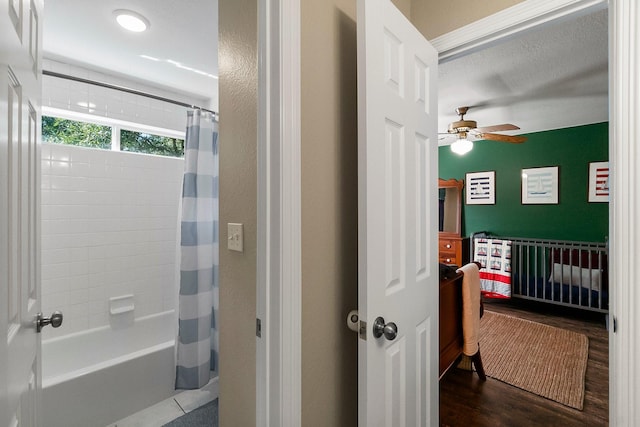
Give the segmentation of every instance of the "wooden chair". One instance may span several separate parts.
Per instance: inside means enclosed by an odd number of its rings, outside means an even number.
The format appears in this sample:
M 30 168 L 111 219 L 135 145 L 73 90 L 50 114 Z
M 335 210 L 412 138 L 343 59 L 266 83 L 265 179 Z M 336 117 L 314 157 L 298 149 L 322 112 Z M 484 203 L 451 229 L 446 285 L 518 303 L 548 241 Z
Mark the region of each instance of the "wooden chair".
M 480 347 L 478 343 L 478 351 L 474 355 L 470 356 L 470 358 L 472 365 L 475 369 L 479 377 L 482 381 L 486 381 L 486 375 L 484 369 L 480 352 Z M 482 296 L 480 296 L 480 318 L 482 318 L 484 313 L 484 305 L 482 300 Z M 479 267 L 477 268 L 481 268 L 480 262 L 473 262 Z
M 450 268 L 441 268 L 441 274 L 439 298 L 440 298 L 440 329 L 439 333 L 440 347 L 440 367 L 439 372 L 441 378 L 451 366 L 455 366 L 459 363 L 463 356 L 462 319 L 462 283 L 463 275 Z M 479 349 L 477 353 L 467 359 L 471 362 L 470 370 L 473 366 L 481 380 L 486 380 L 486 377 Z M 480 299 L 480 316 L 482 317 L 484 310 L 482 299 Z

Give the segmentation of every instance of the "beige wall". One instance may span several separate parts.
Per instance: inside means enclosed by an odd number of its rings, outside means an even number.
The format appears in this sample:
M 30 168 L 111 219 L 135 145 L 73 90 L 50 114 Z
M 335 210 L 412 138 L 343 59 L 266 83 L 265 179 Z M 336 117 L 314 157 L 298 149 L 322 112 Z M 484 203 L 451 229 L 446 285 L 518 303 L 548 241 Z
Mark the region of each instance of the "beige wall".
M 521 2 L 522 0 L 493 0 L 489 1 L 467 0 L 440 0 L 436 1 L 428 0 L 411 0 L 411 11 L 410 16 L 415 27 L 429 40 L 493 14 Z
M 302 406 L 303 426 L 357 426 L 357 340 L 355 334 L 348 330 L 345 323 L 348 312 L 357 307 L 357 101 L 355 0 L 326 0 L 322 1 L 302 1 L 301 29 L 302 129 Z
M 219 0 L 219 63 L 220 115 L 220 298 L 220 390 L 219 423 L 223 426 L 255 426 L 256 361 L 255 328 L 256 306 L 256 207 L 257 203 L 256 180 L 257 90 L 257 0 Z M 244 253 L 227 251 L 225 243 L 227 237 L 226 226 L 230 222 L 244 223 Z
M 394 5 L 395 5 L 409 20 L 411 16 L 411 6 L 412 0 L 391 0 Z

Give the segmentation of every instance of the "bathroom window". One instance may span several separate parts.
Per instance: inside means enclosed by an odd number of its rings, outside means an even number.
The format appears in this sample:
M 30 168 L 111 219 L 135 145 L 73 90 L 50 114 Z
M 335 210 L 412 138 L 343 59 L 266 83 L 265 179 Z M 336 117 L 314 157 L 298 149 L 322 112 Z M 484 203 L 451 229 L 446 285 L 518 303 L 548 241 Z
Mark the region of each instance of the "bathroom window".
M 56 117 L 46 116 L 42 116 L 42 142 L 72 145 L 110 150 L 112 143 L 112 130 L 110 126 L 84 122 Z
M 43 107 L 42 124 L 42 141 L 46 143 L 65 144 L 92 148 L 176 157 L 184 157 L 184 141 L 185 133 L 173 130 L 140 124 L 111 118 L 99 117 L 71 111 Z
M 122 129 L 120 132 L 120 147 L 121 151 L 125 151 L 176 157 L 183 157 L 184 153 L 184 140 L 179 138 L 170 137 L 141 132 Z

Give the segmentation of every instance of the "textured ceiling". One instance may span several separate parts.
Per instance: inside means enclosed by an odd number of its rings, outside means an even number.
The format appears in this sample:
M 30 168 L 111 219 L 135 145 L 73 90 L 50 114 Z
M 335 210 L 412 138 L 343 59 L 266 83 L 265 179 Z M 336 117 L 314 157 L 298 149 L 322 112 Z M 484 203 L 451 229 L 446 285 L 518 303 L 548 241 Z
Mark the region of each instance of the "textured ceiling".
M 217 79 L 198 72 L 203 72 L 218 77 L 217 56 L 217 0 L 45 0 L 45 15 L 43 35 L 43 48 L 45 57 L 130 76 L 157 85 L 205 98 L 217 98 Z M 117 9 L 129 9 L 145 16 L 150 22 L 149 30 L 142 33 L 133 33 L 123 29 L 116 23 L 112 12 Z M 157 59 L 157 61 L 142 57 L 141 55 Z
M 448 123 L 457 119 L 455 108 L 459 106 L 472 106 L 465 118 L 477 121 L 479 126 L 509 123 L 519 126 L 521 130 L 508 133 L 517 134 L 561 128 L 604 121 L 608 121 L 608 59 L 607 10 L 602 10 L 594 13 L 549 24 L 472 54 L 439 65 L 439 132 L 446 132 Z M 443 142 L 453 139 L 449 136 Z

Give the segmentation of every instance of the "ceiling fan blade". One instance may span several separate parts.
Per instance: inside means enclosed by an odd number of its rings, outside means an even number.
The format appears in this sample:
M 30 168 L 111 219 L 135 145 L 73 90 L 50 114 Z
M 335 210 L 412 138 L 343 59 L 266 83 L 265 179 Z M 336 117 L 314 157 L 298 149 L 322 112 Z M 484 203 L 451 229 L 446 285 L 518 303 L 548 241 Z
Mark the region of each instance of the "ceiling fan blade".
M 481 139 L 491 140 L 503 142 L 514 143 L 521 143 L 526 142 L 527 138 L 523 136 L 513 136 L 500 134 L 488 133 L 483 133 L 477 136 Z
M 449 135 L 447 136 L 443 135 L 439 135 L 438 138 L 438 144 L 440 145 L 444 145 L 455 142 L 458 138 L 456 135 Z
M 499 125 L 487 126 L 483 127 L 479 127 L 474 130 L 478 131 L 479 133 L 492 132 L 499 131 L 516 130 L 521 129 L 517 126 L 512 124 L 501 124 Z

